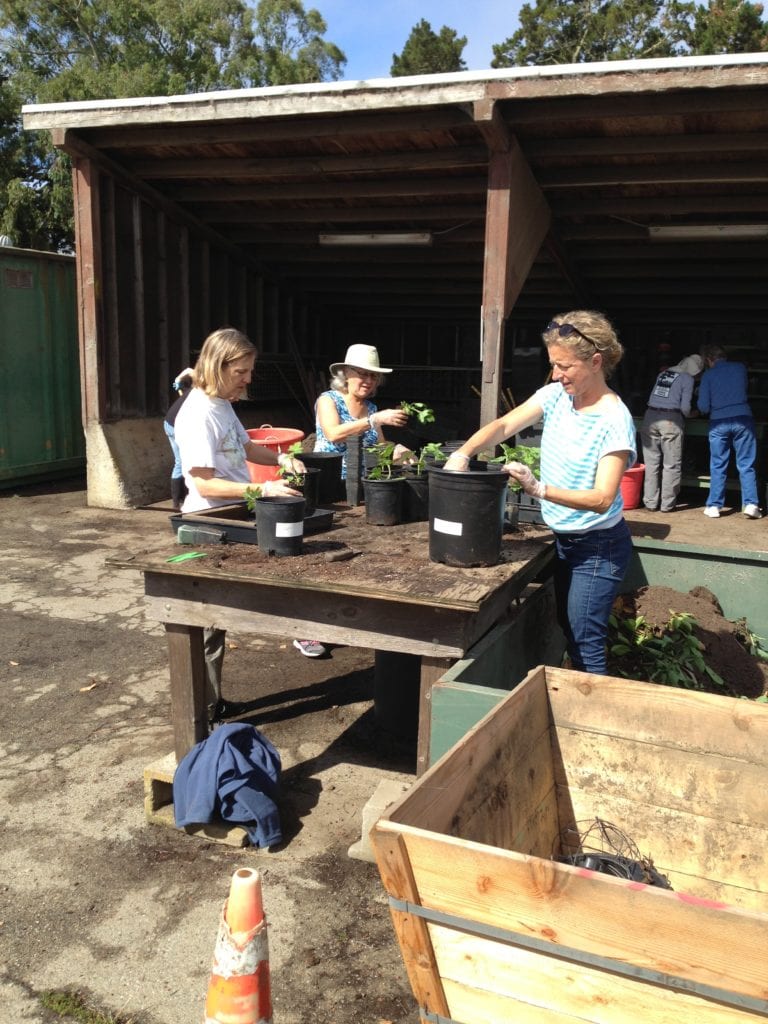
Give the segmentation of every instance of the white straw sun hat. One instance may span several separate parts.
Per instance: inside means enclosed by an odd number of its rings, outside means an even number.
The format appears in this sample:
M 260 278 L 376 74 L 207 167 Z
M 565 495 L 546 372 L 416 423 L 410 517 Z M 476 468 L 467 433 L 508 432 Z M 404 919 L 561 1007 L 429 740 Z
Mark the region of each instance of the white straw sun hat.
M 361 369 L 383 374 L 391 373 L 393 369 L 380 366 L 378 350 L 373 346 L 362 344 L 354 344 L 348 347 L 344 361 L 332 363 L 330 367 L 330 374 L 335 375 L 343 366 L 351 366 Z

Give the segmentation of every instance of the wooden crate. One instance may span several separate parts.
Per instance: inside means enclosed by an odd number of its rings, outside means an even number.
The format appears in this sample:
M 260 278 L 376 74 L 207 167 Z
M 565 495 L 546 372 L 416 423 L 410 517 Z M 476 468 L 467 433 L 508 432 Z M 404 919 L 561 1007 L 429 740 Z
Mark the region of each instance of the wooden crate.
M 370 835 L 422 1021 L 485 1024 L 587 1021 L 599 1024 L 764 1021 L 768 1015 L 768 707 L 751 702 L 540 666 L 446 753 L 377 823 Z M 620 827 L 671 881 L 673 892 L 555 861 L 560 833 L 596 816 Z

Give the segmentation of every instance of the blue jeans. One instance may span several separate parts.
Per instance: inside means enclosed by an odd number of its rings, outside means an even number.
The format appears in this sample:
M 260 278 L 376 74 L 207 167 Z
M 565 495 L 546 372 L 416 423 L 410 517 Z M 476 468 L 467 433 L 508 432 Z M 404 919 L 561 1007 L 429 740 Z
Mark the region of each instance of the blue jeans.
M 177 479 L 183 477 L 179 447 L 175 439 L 175 431 L 173 426 L 164 420 L 164 429 L 169 441 L 174 457 L 174 465 L 172 470 L 171 477 Z
M 558 621 L 565 635 L 568 653 L 575 669 L 605 675 L 607 665 L 606 644 L 609 617 L 614 599 L 619 589 L 632 553 L 632 538 L 626 522 L 622 520 L 610 528 L 584 533 L 555 533 L 556 553 L 554 581 Z
M 738 416 L 710 421 L 709 430 L 710 462 L 710 487 L 707 505 L 722 508 L 725 502 L 726 479 L 731 447 L 734 451 L 737 469 L 740 481 L 742 507 L 748 504 L 759 505 L 755 466 L 757 455 L 757 446 L 754 419 L 748 416 Z

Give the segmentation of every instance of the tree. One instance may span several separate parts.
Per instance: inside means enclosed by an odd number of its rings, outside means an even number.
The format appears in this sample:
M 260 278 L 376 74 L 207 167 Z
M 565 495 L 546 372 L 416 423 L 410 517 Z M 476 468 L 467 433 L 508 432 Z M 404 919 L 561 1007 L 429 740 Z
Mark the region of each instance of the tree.
M 4 116 L 0 139 L 0 196 L 4 201 L 0 223 L 18 245 L 58 249 L 72 241 L 71 202 L 68 161 L 52 148 L 46 132 L 32 138 L 22 132 L 19 111 L 23 103 L 170 95 L 232 88 L 339 79 L 346 58 L 340 49 L 323 37 L 327 27 L 317 10 L 305 10 L 301 0 L 261 0 L 253 7 L 245 0 L 73 0 L 0 0 L 0 111 Z
M 461 53 L 468 42 L 466 37 L 458 37 L 456 31 L 444 25 L 438 35 L 433 31 L 429 22 L 422 18 L 412 30 L 400 55 L 393 54 L 390 74 L 394 77 L 453 72 L 467 69 Z
M 524 4 L 520 12 L 520 28 L 504 42 L 493 45 L 493 67 L 571 63 L 640 58 L 655 58 L 689 54 L 753 52 L 768 49 L 768 30 L 762 19 L 762 5 L 738 0 L 711 0 L 705 5 L 679 0 L 537 0 L 536 5 Z

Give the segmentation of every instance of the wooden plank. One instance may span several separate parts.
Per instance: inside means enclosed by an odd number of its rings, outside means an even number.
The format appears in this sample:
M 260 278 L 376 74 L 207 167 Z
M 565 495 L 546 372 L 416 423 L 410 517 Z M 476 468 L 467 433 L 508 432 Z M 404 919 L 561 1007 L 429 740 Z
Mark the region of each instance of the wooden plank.
M 431 149 L 416 151 L 367 154 L 357 153 L 344 156 L 319 153 L 306 157 L 302 156 L 255 158 L 219 158 L 132 160 L 129 164 L 131 173 L 143 180 L 159 180 L 201 178 L 253 180 L 295 176 L 314 176 L 332 174 L 354 174 L 363 172 L 388 173 L 459 169 L 465 170 L 470 167 L 485 168 L 489 154 L 485 146 L 454 146 L 440 150 Z
M 710 891 L 698 880 L 707 879 L 719 884 L 729 884 L 744 890 L 742 904 L 747 900 L 752 908 L 768 916 L 768 895 L 765 869 L 768 844 L 768 828 L 736 824 L 707 816 L 675 812 L 663 806 L 646 805 L 636 800 L 632 792 L 631 779 L 627 779 L 626 796 L 600 790 L 604 776 L 600 765 L 595 764 L 592 784 L 586 791 L 575 786 L 559 787 L 561 828 L 573 824 L 580 832 L 596 817 L 612 823 L 629 836 L 643 855 L 651 857 L 656 867 L 663 873 L 675 869 L 682 891 L 689 890 L 682 877 L 691 877 L 697 893 Z M 744 788 L 745 799 L 749 799 L 750 790 Z M 766 775 L 764 771 L 761 784 L 765 785 Z M 664 752 L 658 751 L 660 763 Z
M 164 412 L 169 402 L 169 383 L 183 366 L 171 370 L 169 355 L 169 306 L 168 302 L 169 282 L 171 275 L 168 259 L 167 219 L 163 211 L 155 211 L 157 250 L 156 256 L 157 264 L 157 304 L 156 327 L 157 361 L 158 370 L 155 382 L 157 407 Z
M 205 693 L 205 671 L 203 637 L 203 629 L 168 623 L 165 627 L 169 655 L 170 683 L 174 737 L 174 751 L 178 763 L 191 748 L 208 736 L 207 711 Z
M 718 753 L 694 751 L 665 744 L 660 745 L 594 730 L 590 721 L 588 729 L 558 728 L 557 735 L 561 758 L 558 762 L 557 780 L 560 785 L 581 790 L 586 795 L 591 789 L 605 797 L 627 797 L 644 806 L 707 819 L 715 823 L 736 825 L 766 830 L 768 826 L 768 775 L 764 764 L 753 764 L 747 757 L 727 756 Z M 634 715 L 628 714 L 630 728 Z
M 249 205 L 234 207 L 212 203 L 195 205 L 195 216 L 209 223 L 261 224 L 324 224 L 329 221 L 341 223 L 382 223 L 427 218 L 431 221 L 450 221 L 456 218 L 469 220 L 485 218 L 486 208 L 482 202 L 472 203 L 465 201 L 453 203 L 442 201 L 439 205 L 423 202 L 416 206 L 385 205 L 346 207 L 315 203 L 311 208 L 268 208 Z
M 432 689 L 434 684 L 452 663 L 448 659 L 425 656 L 421 658 L 420 679 L 419 708 L 419 728 L 417 744 L 417 753 L 416 773 L 419 777 L 425 772 L 429 765 L 432 700 Z
M 768 769 L 768 711 L 760 705 L 727 697 L 697 693 L 655 684 L 598 676 L 561 669 L 547 668 L 547 677 L 554 722 L 558 730 L 589 727 L 596 733 L 603 733 L 669 748 L 736 759 L 736 763 L 747 762 Z
M 76 250 L 76 261 L 82 404 L 83 423 L 86 430 L 91 422 L 104 420 L 106 413 L 106 386 L 103 355 L 104 339 L 104 325 L 99 171 L 91 159 L 77 158 L 73 162 L 74 213 L 77 243 Z
M 115 181 L 106 175 L 102 188 L 102 261 L 104 309 L 105 350 L 107 357 L 107 364 L 101 369 L 107 379 L 108 400 L 110 415 L 117 417 L 122 412 L 121 391 L 120 344 L 120 307 L 117 268 L 118 260 L 115 195 Z
M 645 1024 L 678 1024 L 694 1020 L 698 1024 L 727 1024 L 765 1021 L 765 1015 L 723 1006 L 699 996 L 674 992 L 661 986 L 619 976 L 606 971 L 482 938 L 429 924 L 429 934 L 452 1018 L 477 1024 L 499 1024 L 504 1021 L 550 1024 L 554 1021 L 592 1022 L 596 1024 L 625 1024 L 629 1021 L 641 1021 Z
M 181 203 L 206 202 L 208 210 L 216 208 L 213 204 L 240 202 L 264 204 L 277 201 L 288 202 L 297 200 L 371 198 L 455 196 L 484 196 L 486 189 L 486 175 L 442 178 L 412 177 L 405 179 L 374 179 L 366 181 L 306 182 L 278 184 L 228 185 L 191 185 L 167 189 L 168 196 Z M 190 161 L 190 167 L 196 167 L 195 161 Z
M 449 1012 L 431 945 L 427 924 L 419 917 L 392 909 L 392 918 L 411 986 L 419 1006 L 435 1013 L 444 1015 Z M 382 881 L 386 890 L 401 899 L 415 904 L 419 904 L 419 892 L 408 859 L 407 848 L 398 835 L 378 833 L 375 829 L 370 836 Z
M 132 333 L 131 359 L 135 366 L 134 387 L 131 404 L 134 410 L 144 417 L 147 413 L 146 376 L 146 331 L 144 238 L 142 200 L 134 194 L 131 202 L 132 224 L 132 262 L 133 274 L 132 289 L 134 329 Z
M 581 951 L 660 971 L 695 982 L 765 1000 L 768 954 L 764 940 L 768 917 L 657 888 L 629 882 L 581 869 L 403 826 L 384 818 L 375 829 L 399 832 L 404 838 L 422 906 Z

